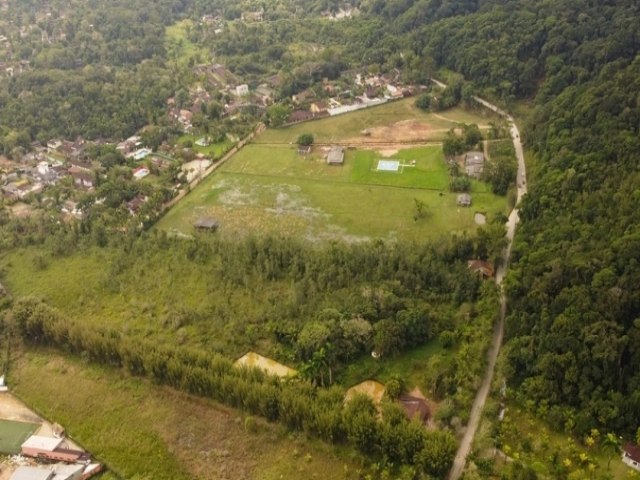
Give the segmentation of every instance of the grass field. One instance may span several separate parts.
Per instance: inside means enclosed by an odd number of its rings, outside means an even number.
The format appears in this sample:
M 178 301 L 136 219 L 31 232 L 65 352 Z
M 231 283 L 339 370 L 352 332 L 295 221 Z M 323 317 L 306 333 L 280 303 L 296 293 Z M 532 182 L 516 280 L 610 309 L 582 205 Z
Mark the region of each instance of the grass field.
M 221 220 L 220 234 L 231 236 L 253 233 L 276 233 L 299 236 L 312 240 L 339 239 L 358 241 L 375 238 L 416 240 L 436 237 L 449 232 L 475 231 L 474 212 L 479 211 L 492 214 L 506 211 L 506 199 L 491 194 L 482 182 L 474 182 L 472 194 L 474 201 L 473 208 L 461 208 L 456 205 L 456 195 L 448 192 L 448 172 L 439 146 L 415 147 L 401 150 L 391 156 L 403 163 L 417 162 L 415 167 L 404 167 L 401 173 L 376 171 L 377 161 L 385 156 L 372 150 L 346 150 L 344 166 L 326 166 L 322 147 L 316 147 L 310 158 L 301 157 L 292 145 L 249 144 L 168 212 L 158 224 L 156 228 L 189 235 L 194 234 L 192 224 L 199 216 L 213 216 Z M 414 220 L 417 199 L 427 206 L 426 217 Z
M 195 27 L 191 20 L 186 19 L 166 28 L 165 33 L 165 38 L 170 55 L 178 59 L 181 64 L 187 64 L 190 58 L 196 58 L 198 64 L 208 58 L 208 52 L 204 49 L 191 42 L 188 37 L 188 29 Z
M 328 117 L 283 128 L 269 129 L 256 139 L 255 143 L 284 143 L 295 142 L 301 133 L 313 133 L 316 142 L 325 143 L 339 142 L 351 139 L 366 141 L 367 139 L 360 134 L 362 130 L 391 126 L 399 122 L 418 122 L 425 126 L 424 133 L 425 137 L 431 140 L 438 140 L 443 138 L 447 131 L 458 123 L 477 123 L 480 127 L 498 118 L 486 110 L 469 111 L 459 108 L 455 108 L 435 114 L 418 109 L 414 104 L 416 99 L 409 98 L 333 117 Z M 385 135 L 380 141 L 393 141 L 392 137 Z
M 30 423 L 20 422 L 0 419 L 0 453 L 9 454 L 17 454 L 21 452 L 21 444 L 38 429 L 39 425 Z
M 291 480 L 299 478 L 337 480 L 352 478 L 362 465 L 361 457 L 343 447 L 338 449 L 257 419 L 255 429 L 245 429 L 245 418 L 239 413 L 208 400 L 191 396 L 152 384 L 143 379 L 127 377 L 114 370 L 94 366 L 50 352 L 28 352 L 13 362 L 11 383 L 19 396 L 47 417 L 56 419 L 65 426 L 68 433 L 122 478 L 179 480 L 237 478 L 263 480 Z
M 178 140 L 178 145 L 184 145 L 189 142 L 191 142 L 193 150 L 198 153 L 202 153 L 212 158 L 219 158 L 225 154 L 233 145 L 232 141 L 227 140 L 205 146 L 200 146 L 195 143 L 198 139 L 203 137 L 205 135 L 183 135 Z
M 406 352 L 393 359 L 375 359 L 370 356 L 365 356 L 353 362 L 339 375 L 338 380 L 341 384 L 348 387 L 359 383 L 367 379 L 373 378 L 385 384 L 393 376 L 398 376 L 406 380 L 409 390 L 416 386 L 420 388 L 424 394 L 429 395 L 430 391 L 428 379 L 428 375 L 438 370 L 433 365 L 438 362 L 445 364 L 451 361 L 454 351 L 445 349 L 438 341 L 434 340 L 425 345 Z

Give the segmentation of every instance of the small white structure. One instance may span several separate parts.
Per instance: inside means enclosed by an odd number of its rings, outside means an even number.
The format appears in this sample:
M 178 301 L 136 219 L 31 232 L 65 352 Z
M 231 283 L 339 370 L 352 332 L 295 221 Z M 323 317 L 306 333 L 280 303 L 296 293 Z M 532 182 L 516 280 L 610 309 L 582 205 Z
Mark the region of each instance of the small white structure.
M 0 375 L 0 392 L 6 392 L 8 391 L 8 387 L 5 384 L 5 378 L 3 374 L 1 377 Z M 0 287 L 1 289 L 1 285 Z
M 623 463 L 636 470 L 640 472 L 640 445 L 635 445 L 629 442 L 623 449 L 622 459 Z
M 247 84 L 237 85 L 235 91 L 237 96 L 245 96 L 249 94 L 249 88 Z
M 50 470 L 41 468 L 26 466 L 22 466 L 17 468 L 9 480 L 52 480 L 55 474 Z
M 40 436 L 36 435 L 33 435 L 27 439 L 21 446 L 23 454 L 29 455 L 28 451 L 29 452 L 34 451 L 42 451 L 51 452 L 58 448 L 62 442 L 62 439 L 51 437 Z M 33 456 L 38 456 L 36 455 L 30 455 Z
M 54 466 L 53 469 L 54 477 L 53 475 L 52 480 L 78 480 L 82 479 L 85 468 L 85 465 L 74 464 L 70 465 L 59 463 Z

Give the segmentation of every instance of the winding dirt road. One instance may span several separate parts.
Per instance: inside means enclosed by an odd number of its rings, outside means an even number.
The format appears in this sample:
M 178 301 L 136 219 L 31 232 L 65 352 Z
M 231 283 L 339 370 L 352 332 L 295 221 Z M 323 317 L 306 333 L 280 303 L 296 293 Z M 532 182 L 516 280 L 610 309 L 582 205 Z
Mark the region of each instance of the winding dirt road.
M 448 480 L 458 480 L 462 474 L 480 421 L 481 415 L 489 393 L 497 359 L 503 339 L 504 331 L 504 322 L 506 311 L 506 298 L 502 290 L 501 295 L 501 305 L 499 319 L 494 328 L 491 347 L 488 353 L 488 362 L 485 374 L 472 406 L 469 421 L 448 476 Z M 526 173 L 523 151 L 520 139 L 520 134 L 512 116 L 489 102 L 478 97 L 474 97 L 475 101 L 502 116 L 509 122 L 510 134 L 513 141 L 518 163 L 517 180 L 517 200 L 516 207 L 511 211 L 506 224 L 508 241 L 501 264 L 497 268 L 495 278 L 497 285 L 501 287 L 509 263 L 515 231 L 519 221 L 518 210 L 518 203 L 527 192 Z M 438 86 L 445 86 L 440 82 L 433 80 Z

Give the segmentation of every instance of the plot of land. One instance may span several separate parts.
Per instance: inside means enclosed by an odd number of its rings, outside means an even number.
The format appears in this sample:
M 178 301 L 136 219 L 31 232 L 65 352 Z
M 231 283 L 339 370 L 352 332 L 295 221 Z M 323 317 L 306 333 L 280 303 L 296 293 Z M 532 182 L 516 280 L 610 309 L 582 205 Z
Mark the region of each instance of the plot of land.
M 20 422 L 8 420 L 0 420 L 0 453 L 9 454 L 16 454 L 20 453 L 22 443 L 41 426 L 37 424 Z
M 260 368 L 272 375 L 283 377 L 296 375 L 297 371 L 276 361 L 263 356 L 254 352 L 248 352 L 236 361 L 235 365 L 239 366 L 256 367 Z
M 198 217 L 209 216 L 220 220 L 219 235 L 234 237 L 249 233 L 270 233 L 299 236 L 314 241 L 339 239 L 351 242 L 365 241 L 373 238 L 414 240 L 438 236 L 447 232 L 460 232 L 476 229 L 473 210 L 456 207 L 456 196 L 448 191 L 448 170 L 439 146 L 427 146 L 402 149 L 393 155 L 393 159 L 410 166 L 403 167 L 401 172 L 377 172 L 378 162 L 385 157 L 375 150 L 346 150 L 344 166 L 330 166 L 325 163 L 326 146 L 315 146 L 310 156 L 300 156 L 293 145 L 249 144 L 170 210 L 158 224 L 158 228 L 183 235 L 194 235 L 193 224 Z M 474 209 L 491 213 L 503 212 L 506 207 L 506 199 L 490 194 L 483 182 L 473 182 L 472 190 Z M 425 203 L 427 212 L 424 218 L 415 219 L 416 200 Z
M 309 440 L 256 418 L 256 431 L 246 431 L 241 414 L 207 399 L 195 397 L 152 384 L 146 380 L 127 377 L 115 370 L 88 365 L 47 352 L 43 354 L 30 353 L 12 363 L 15 380 L 13 384 L 22 397 L 49 417 L 60 419 L 70 433 L 93 453 L 101 458 L 118 475 L 109 478 L 144 478 L 181 480 L 206 479 L 289 480 L 301 478 L 335 480 L 353 478 L 352 472 L 361 467 L 359 455 L 345 447 L 334 448 L 319 441 Z
M 325 143 L 339 142 L 376 145 L 381 148 L 384 143 L 390 144 L 403 142 L 424 141 L 437 141 L 443 138 L 447 131 L 459 123 L 475 123 L 482 127 L 499 118 L 484 110 L 470 112 L 460 108 L 454 108 L 439 114 L 434 114 L 423 111 L 414 106 L 415 99 L 409 98 L 346 114 L 303 123 L 280 129 L 269 129 L 256 139 L 256 143 L 294 143 L 301 133 L 313 133 L 316 142 Z
M 383 384 L 374 380 L 366 380 L 359 384 L 352 387 L 348 389 L 345 395 L 345 400 L 348 401 L 353 398 L 357 394 L 363 394 L 371 398 L 376 405 L 380 403 L 384 394 L 386 389 Z

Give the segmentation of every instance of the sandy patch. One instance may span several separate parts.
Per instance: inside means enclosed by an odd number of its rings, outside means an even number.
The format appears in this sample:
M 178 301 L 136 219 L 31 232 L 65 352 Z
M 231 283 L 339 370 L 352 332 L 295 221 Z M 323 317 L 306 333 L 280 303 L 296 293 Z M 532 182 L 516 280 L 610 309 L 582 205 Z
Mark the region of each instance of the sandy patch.
M 249 352 L 236 361 L 234 365 L 238 366 L 257 367 L 264 370 L 269 374 L 281 377 L 293 376 L 297 374 L 296 370 L 286 366 L 276 361 L 263 356 L 254 352 Z
M 25 218 L 30 216 L 33 214 L 34 210 L 32 206 L 21 202 L 18 202 L 14 204 L 7 207 L 12 214 L 12 215 L 18 218 Z
M 8 420 L 39 424 L 43 422 L 43 419 L 27 407 L 26 405 L 9 393 L 0 393 L 0 418 Z
M 476 224 L 481 225 L 485 225 L 486 223 L 486 216 L 484 213 L 476 212 L 474 216 L 474 220 Z
M 204 159 L 206 160 L 194 160 L 186 163 L 181 166 L 181 170 L 185 173 L 188 182 L 190 183 L 196 178 L 204 174 L 208 167 L 212 164 L 211 160 Z
M 349 401 L 358 393 L 366 395 L 370 397 L 377 406 L 381 401 L 386 389 L 383 384 L 374 380 L 367 380 L 363 382 L 352 387 L 348 389 L 345 395 L 345 401 Z

